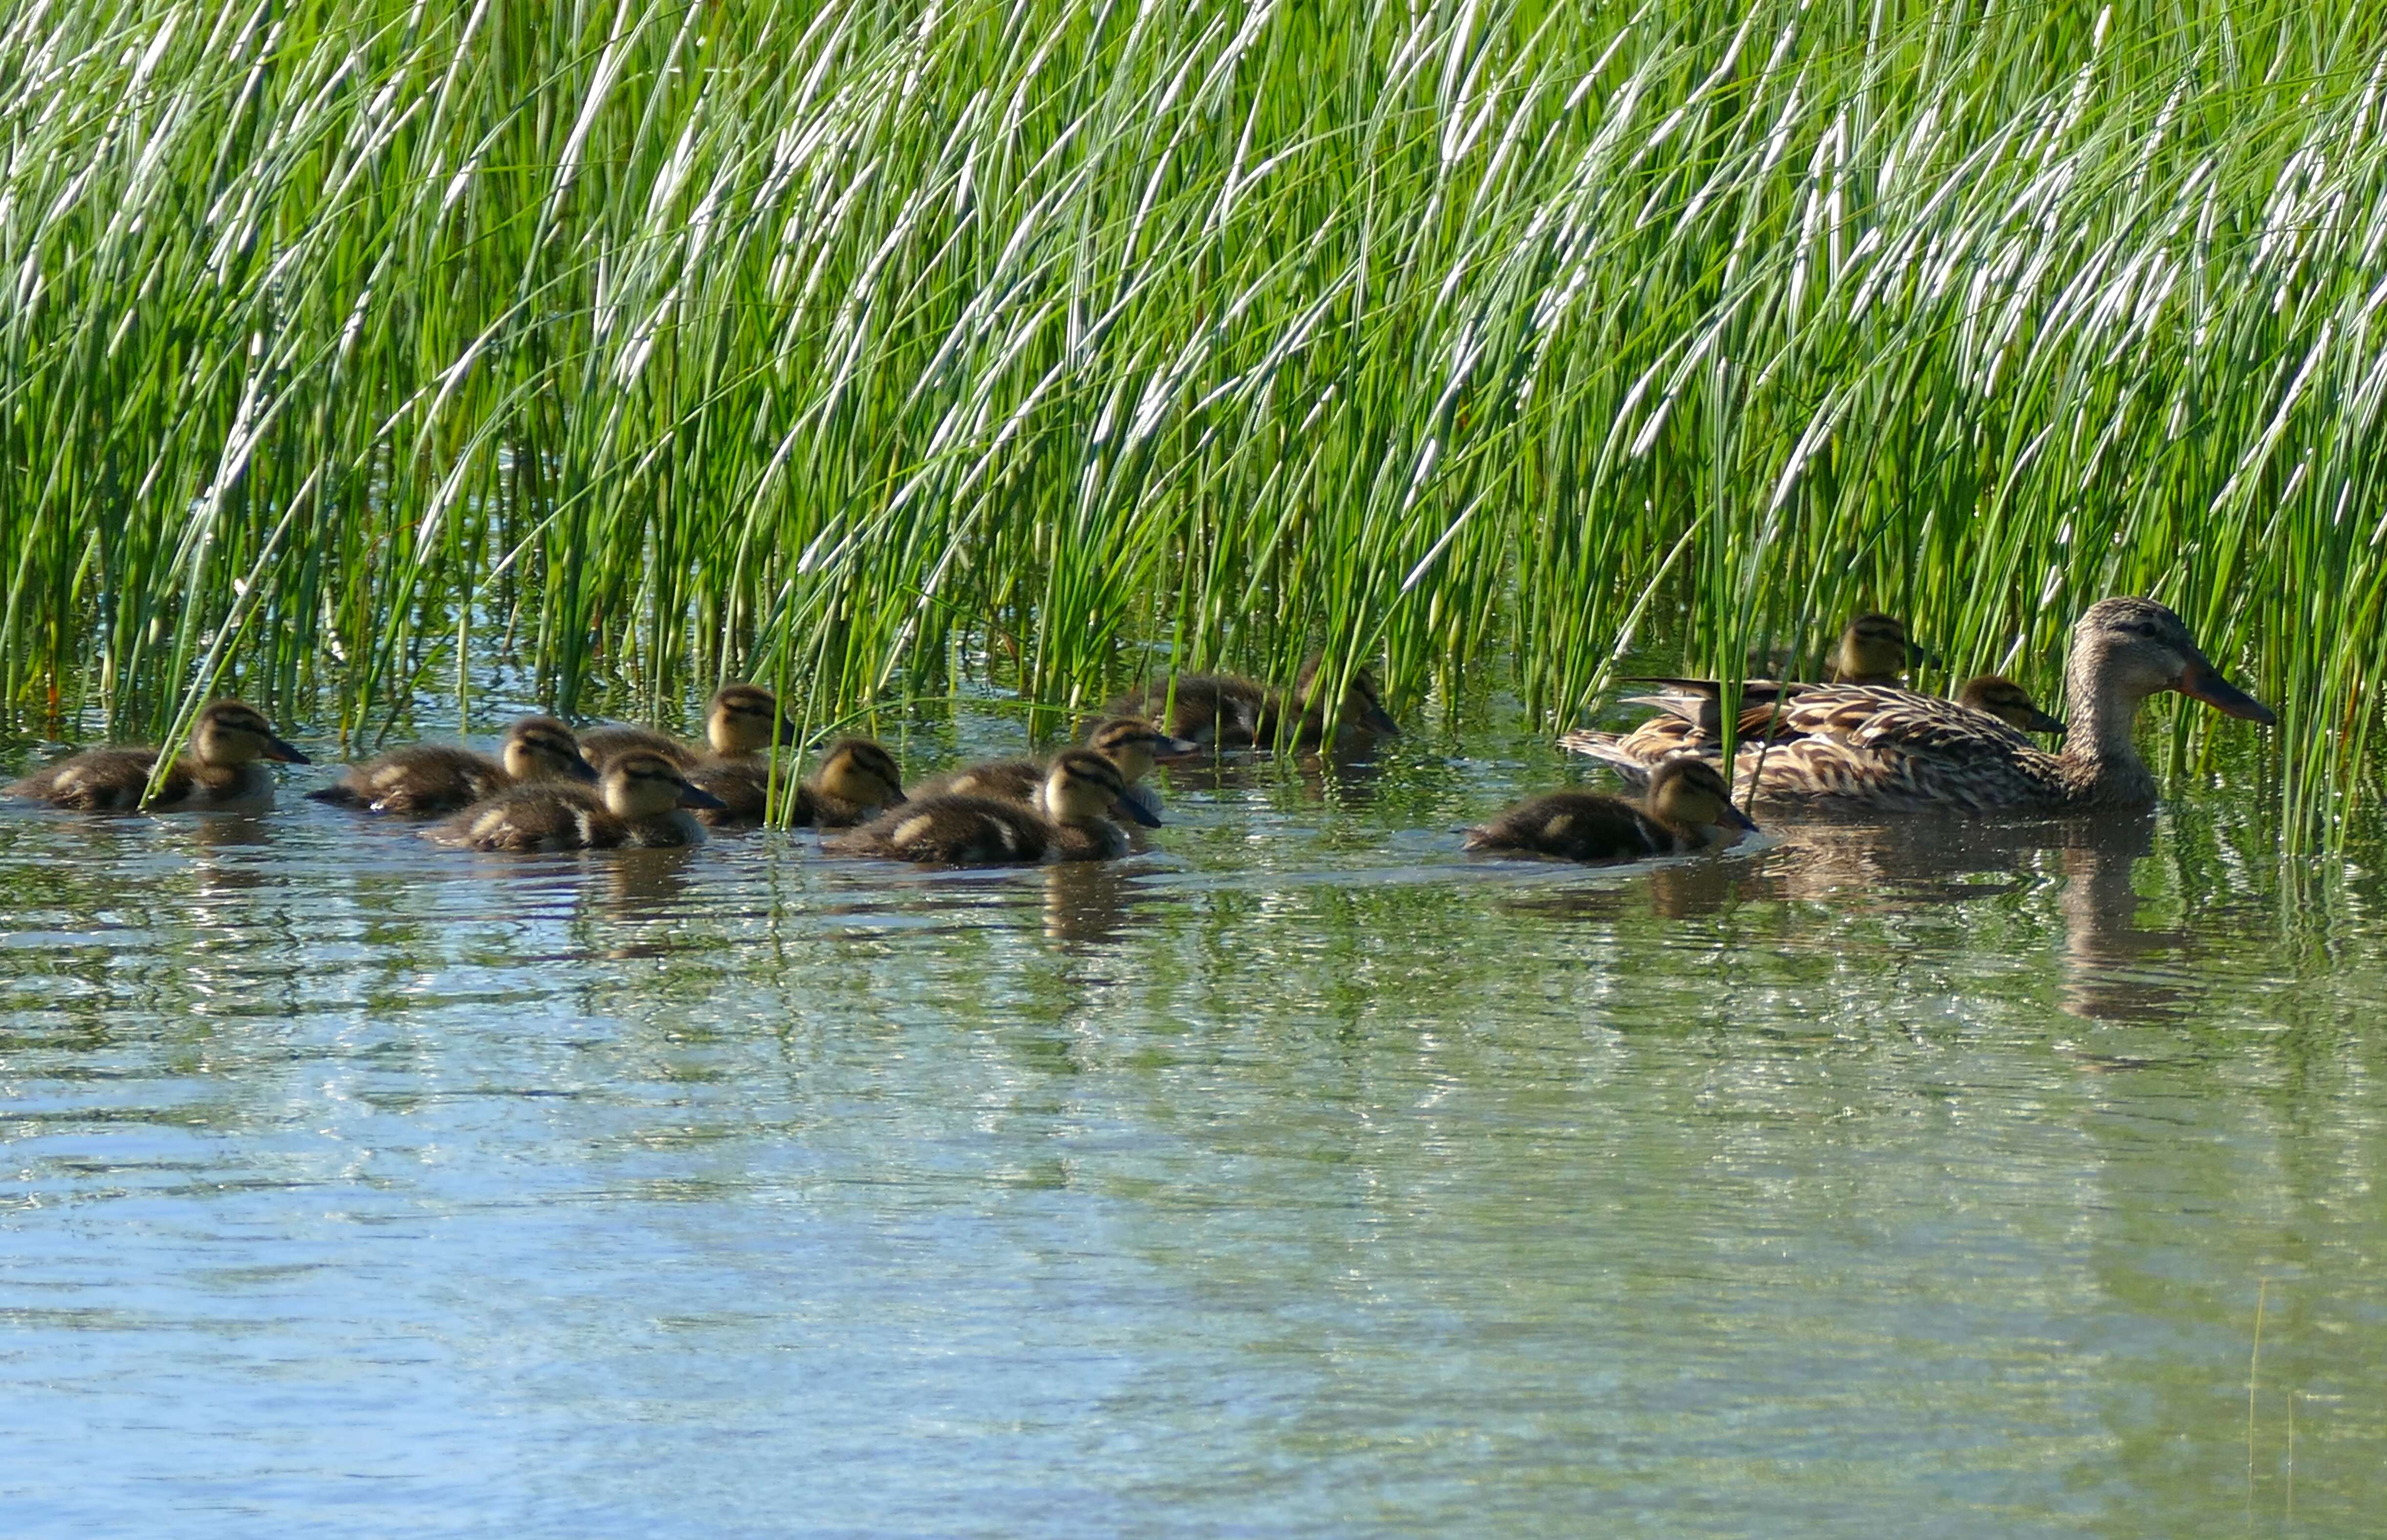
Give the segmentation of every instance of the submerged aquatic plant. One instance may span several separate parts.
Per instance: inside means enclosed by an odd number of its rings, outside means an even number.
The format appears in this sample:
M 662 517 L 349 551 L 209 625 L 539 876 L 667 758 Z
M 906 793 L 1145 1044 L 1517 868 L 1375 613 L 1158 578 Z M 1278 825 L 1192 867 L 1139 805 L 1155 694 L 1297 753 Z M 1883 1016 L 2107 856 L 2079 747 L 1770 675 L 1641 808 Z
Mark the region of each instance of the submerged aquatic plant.
M 2123 6 L 1656 0 L 1636 5 L 917 0 L 739 7 L 692 0 L 431 6 L 384 0 L 21 0 L 0 24 L 0 425 L 8 466 L 0 679 L 13 710 L 167 726 L 182 702 L 229 687 L 286 711 L 322 700 L 354 736 L 448 688 L 470 714 L 474 659 L 519 656 L 560 710 L 611 698 L 658 714 L 729 675 L 769 681 L 812 722 L 973 675 L 1078 706 L 1163 656 L 1289 675 L 1320 644 L 1345 668 L 1373 656 L 1409 699 L 1505 659 L 1530 709 L 1562 721 L 1599 695 L 1625 637 L 1681 637 L 1688 663 L 1733 672 L 1751 648 L 1808 643 L 1854 607 L 1903 612 L 1959 675 L 1994 666 L 2047 693 L 2070 620 L 2103 593 L 2146 591 L 2179 607 L 2216 657 L 2286 703 L 2281 803 L 2308 836 L 2358 783 L 2387 650 L 2379 414 L 2387 273 L 2387 36 L 2380 20 L 2263 0 Z M 2175 756 L 2203 752 L 2184 713 Z

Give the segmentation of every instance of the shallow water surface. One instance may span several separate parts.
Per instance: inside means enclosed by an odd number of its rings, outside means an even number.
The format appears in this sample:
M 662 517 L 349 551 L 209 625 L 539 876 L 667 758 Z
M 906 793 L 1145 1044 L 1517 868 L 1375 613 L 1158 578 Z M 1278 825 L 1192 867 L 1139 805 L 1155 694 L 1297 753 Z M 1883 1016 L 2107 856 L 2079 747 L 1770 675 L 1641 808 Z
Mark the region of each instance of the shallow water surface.
M 1530 743 L 1424 738 L 1345 772 L 1266 764 L 1173 776 L 1152 852 L 1112 866 L 955 875 L 825 860 L 809 834 L 725 836 L 701 852 L 515 858 L 462 854 L 297 798 L 328 773 L 295 771 L 273 815 L 96 818 L 0 809 L 0 1503 L 8 1534 L 677 1535 L 2375 1534 L 2387 1482 L 2387 1297 L 2382 1297 L 2382 920 L 2368 867 L 2282 868 L 2268 837 L 2213 797 L 2141 821 L 1775 826 L 1754 850 L 1620 872 L 1471 861 L 1457 832 L 1509 797 L 1577 773 Z

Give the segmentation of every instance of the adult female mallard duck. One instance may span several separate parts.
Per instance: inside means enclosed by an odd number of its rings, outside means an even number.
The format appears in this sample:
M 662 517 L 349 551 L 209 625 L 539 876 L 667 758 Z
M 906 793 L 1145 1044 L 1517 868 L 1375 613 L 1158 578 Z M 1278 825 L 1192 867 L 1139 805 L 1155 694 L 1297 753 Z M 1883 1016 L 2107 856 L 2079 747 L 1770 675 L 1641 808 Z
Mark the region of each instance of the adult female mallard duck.
M 276 735 L 269 721 L 253 708 L 239 701 L 220 701 L 204 707 L 195 721 L 187 750 L 167 769 L 151 810 L 188 810 L 271 804 L 274 778 L 261 761 L 303 764 L 311 763 L 306 755 Z M 137 810 L 161 750 L 154 746 L 109 746 L 82 751 L 40 769 L 6 787 L 5 794 L 85 812 Z
M 616 754 L 605 766 L 595 788 L 553 780 L 516 785 L 428 828 L 424 835 L 441 843 L 486 851 L 549 852 L 639 847 L 678 847 L 703 843 L 704 829 L 685 810 L 713 808 L 718 801 L 690 783 L 682 768 L 662 754 L 638 751 Z
M 1143 719 L 1123 716 L 1103 719 L 1090 733 L 1084 748 L 1112 762 L 1128 789 L 1115 811 L 1148 827 L 1160 824 L 1158 798 L 1140 783 L 1159 761 L 1197 754 L 1200 745 L 1170 736 Z M 918 789 L 916 794 L 923 799 L 945 795 L 971 795 L 1034 804 L 1051 772 L 1051 763 L 1029 756 L 980 763 L 938 776 Z
M 2272 712 L 2218 675 L 2173 612 L 2147 599 L 2113 597 L 2092 606 L 2076 625 L 2066 680 L 2072 731 L 2061 754 L 2042 751 L 2009 725 L 1953 701 L 1880 687 L 1818 686 L 1787 696 L 1773 712 L 1770 736 L 1737 751 L 1734 779 L 1747 801 L 1896 809 L 1951 808 L 2057 812 L 2140 805 L 2154 801 L 2156 784 L 2136 750 L 2132 731 L 2140 705 L 2152 694 L 2174 689 L 2231 715 L 2266 724 L 2277 721 Z M 1563 737 L 1561 746 L 1615 764 L 1630 776 L 1647 776 L 1664 758 L 1639 731 L 1625 736 L 1585 730 Z
M 1285 746 L 1298 751 L 1316 751 L 1325 740 L 1325 713 L 1320 677 L 1325 668 L 1323 655 L 1314 654 L 1303 664 L 1289 698 L 1255 680 L 1230 675 L 1184 675 L 1130 692 L 1111 705 L 1113 714 L 1163 721 L 1169 736 L 1215 749 Z M 1379 737 L 1399 737 L 1400 727 L 1385 708 L 1371 672 L 1363 666 L 1353 673 L 1345 691 L 1335 730 L 1337 750 L 1363 751 Z
M 455 811 L 486 800 L 515 785 L 550 779 L 593 783 L 598 777 L 567 725 L 549 715 L 527 715 L 512 723 L 496 757 L 453 745 L 415 743 L 347 768 L 339 783 L 308 793 L 310 800 L 377 814 L 424 815 Z
M 1699 850 L 1729 842 L 1758 826 L 1735 805 L 1721 775 L 1709 762 L 1686 755 L 1664 763 L 1650 774 L 1646 794 L 1638 805 L 1610 795 L 1580 791 L 1549 792 L 1518 803 L 1468 834 L 1465 849 L 1510 855 L 1540 855 L 1588 863 L 1628 861 Z
M 1105 816 L 1126 795 L 1127 786 L 1117 765 L 1087 750 L 1068 750 L 1055 757 L 1040 791 L 1041 807 L 984 796 L 952 794 L 916 800 L 827 844 L 832 853 L 888 858 L 937 865 L 1032 865 L 1049 858 L 1061 861 L 1105 859 L 1125 853 L 1130 845 L 1125 832 Z
M 1651 764 L 1683 753 L 1710 757 L 1721 752 L 1721 683 L 1711 680 L 1667 678 L 1636 681 L 1661 686 L 1657 693 L 1625 698 L 1627 702 L 1656 707 L 1660 713 L 1617 741 L 1617 753 L 1637 764 Z M 1955 703 L 1994 718 L 2019 731 L 2063 735 L 2066 725 L 2040 709 L 2025 688 L 2000 675 L 1982 675 L 1968 681 L 1955 699 Z M 1735 737 L 1740 742 L 1778 741 L 1802 735 L 1794 718 L 1785 712 L 1784 703 L 1825 687 L 1760 680 L 1745 682 Z

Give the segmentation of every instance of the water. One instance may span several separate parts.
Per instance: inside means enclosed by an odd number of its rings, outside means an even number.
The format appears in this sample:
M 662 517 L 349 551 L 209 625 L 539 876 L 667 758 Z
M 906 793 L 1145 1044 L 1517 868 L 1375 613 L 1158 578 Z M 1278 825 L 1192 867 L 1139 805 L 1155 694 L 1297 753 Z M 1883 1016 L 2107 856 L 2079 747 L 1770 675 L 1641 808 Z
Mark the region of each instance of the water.
M 1372 770 L 1178 776 L 1154 853 L 1113 866 L 957 876 L 824 860 L 809 835 L 726 836 L 701 852 L 522 858 L 462 855 L 286 794 L 272 817 L 91 818 L 0 811 L 0 1513 L 6 1534 L 1329 1535 L 2371 1534 L 2387 1488 L 2387 1299 L 2381 1299 L 2384 922 L 2368 865 L 2281 868 L 2267 834 L 2220 795 L 2096 824 L 1774 827 L 1756 851 L 1623 872 L 1494 865 L 1459 854 L 1461 826 L 1572 771 L 1544 749 L 1498 736 L 1411 741 Z M 971 748 L 1012 746 L 966 719 Z

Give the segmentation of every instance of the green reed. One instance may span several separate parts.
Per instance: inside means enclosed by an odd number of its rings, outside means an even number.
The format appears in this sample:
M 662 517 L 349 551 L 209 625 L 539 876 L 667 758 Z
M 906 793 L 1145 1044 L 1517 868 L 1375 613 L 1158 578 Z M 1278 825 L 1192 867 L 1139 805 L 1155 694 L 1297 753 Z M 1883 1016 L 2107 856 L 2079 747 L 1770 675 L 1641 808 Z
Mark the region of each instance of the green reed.
M 2052 693 L 2070 620 L 2107 591 L 2163 597 L 2282 712 L 2280 799 L 2299 840 L 2330 830 L 2361 789 L 2387 646 L 2379 440 L 2387 234 L 2387 28 L 2270 0 L 2085 6 L 1935 3 L 1178 3 L 474 4 L 19 0 L 0 25 L 0 421 L 9 473 L 0 680 L 14 712 L 156 727 L 219 685 L 366 738 L 443 694 L 473 711 L 475 660 L 518 660 L 556 707 L 669 713 L 721 676 L 772 679 L 815 721 L 967 683 L 1074 710 L 1167 659 L 1288 675 L 1307 650 L 1380 663 L 1399 700 L 1455 703 L 1470 670 L 1507 668 L 1532 712 L 1563 723 L 1606 691 L 1623 637 L 1680 639 L 1687 666 L 1734 670 L 1752 649 L 1812 652 L 1852 607 L 1900 610 L 1957 672 L 1999 665 Z M 2183 766 L 2207 753 L 2196 715 L 2172 739 Z

